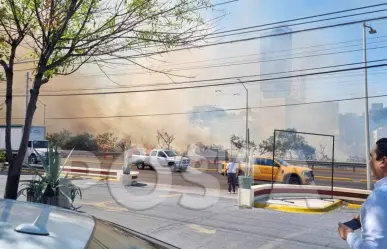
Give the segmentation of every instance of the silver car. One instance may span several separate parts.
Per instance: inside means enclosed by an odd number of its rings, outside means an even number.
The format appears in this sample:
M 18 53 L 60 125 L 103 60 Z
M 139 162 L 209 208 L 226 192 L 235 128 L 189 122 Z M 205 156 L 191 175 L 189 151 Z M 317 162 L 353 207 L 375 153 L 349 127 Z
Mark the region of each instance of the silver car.
M 93 216 L 48 205 L 19 201 L 0 199 L 0 249 L 50 249 L 54 248 L 59 249 L 91 249 L 114 248 L 114 249 L 141 248 L 151 249 L 156 248 L 178 248 L 174 246 L 148 236 L 111 222 L 97 218 Z

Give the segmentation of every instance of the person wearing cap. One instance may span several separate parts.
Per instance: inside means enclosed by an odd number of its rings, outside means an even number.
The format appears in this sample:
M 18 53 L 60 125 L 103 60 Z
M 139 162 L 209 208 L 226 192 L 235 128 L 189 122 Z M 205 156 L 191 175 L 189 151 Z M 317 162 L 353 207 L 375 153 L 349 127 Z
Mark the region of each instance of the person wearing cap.
M 356 235 L 351 228 L 341 223 L 338 224 L 338 232 L 340 237 L 344 240 L 346 240 L 351 249 L 387 249 L 387 138 L 382 138 L 377 141 L 375 146 L 370 155 L 370 164 L 374 177 L 377 181 L 374 186 L 374 190 L 370 194 L 361 207 L 360 212 L 361 213 L 354 218 L 359 220 L 361 225 L 361 235 Z

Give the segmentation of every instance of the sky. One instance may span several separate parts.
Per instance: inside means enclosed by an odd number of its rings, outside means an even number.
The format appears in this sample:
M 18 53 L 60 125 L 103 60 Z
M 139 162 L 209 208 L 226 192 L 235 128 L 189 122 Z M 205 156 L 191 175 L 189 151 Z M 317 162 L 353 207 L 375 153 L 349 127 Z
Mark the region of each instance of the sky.
M 241 1 L 237 4 L 238 8 L 233 8 L 235 15 L 231 14 L 226 22 L 228 26 L 237 27 L 246 26 L 250 26 L 253 18 L 254 23 L 270 23 L 285 20 L 354 8 L 382 3 L 385 1 L 370 1 L 352 0 L 344 1 L 326 0 L 322 1 L 294 0 L 289 1 L 281 0 L 274 1 L 266 0 L 258 1 Z M 364 96 L 364 75 L 362 71 L 354 73 L 350 73 L 353 77 L 344 77 L 342 73 L 336 77 L 323 77 L 328 79 L 319 81 L 309 82 L 308 93 L 308 99 L 321 100 L 357 97 Z M 345 50 L 362 49 L 362 28 L 360 23 L 356 25 L 309 32 L 299 35 L 297 34 L 293 36 L 293 48 L 298 47 L 312 46 L 322 44 L 355 40 L 359 41 L 341 45 L 344 46 L 353 45 Z M 321 63 L 327 65 L 336 64 L 343 64 L 363 61 L 363 55 L 362 51 L 337 55 L 331 55 L 319 58 L 325 62 Z M 377 95 L 385 93 L 386 89 L 383 85 L 383 72 L 384 68 L 369 69 L 369 95 Z M 385 46 L 385 38 L 387 31 L 385 27 L 386 21 L 368 23 L 379 32 L 371 36 L 367 34 L 368 48 Z M 364 112 L 363 101 L 352 101 L 351 103 L 340 102 L 340 112 L 351 112 L 360 113 Z M 387 53 L 385 48 L 368 51 L 367 56 L 368 60 L 376 60 L 384 58 Z M 385 16 L 386 12 L 382 12 L 371 15 L 354 17 L 350 20 L 360 20 L 380 16 Z M 305 61 L 299 60 L 294 60 L 292 64 L 301 64 L 298 68 L 306 68 Z M 386 99 L 371 99 L 369 103 L 378 102 L 386 103 Z M 329 22 L 322 22 L 311 26 L 323 26 Z M 330 51 L 341 51 L 344 49 L 335 49 Z M 244 15 L 236 14 L 246 11 Z M 340 18 L 339 20 L 332 23 L 341 22 Z M 307 64 L 311 64 L 308 58 Z M 330 90 L 334 87 L 334 93 Z M 320 64 L 315 62 L 313 64 Z
M 151 137 L 155 143 L 154 133 L 159 129 L 178 133 L 179 145 L 189 142 L 205 141 L 209 142 L 225 140 L 231 132 L 244 136 L 244 112 L 233 112 L 237 117 L 215 124 L 218 130 L 192 127 L 187 115 L 152 116 L 144 117 L 98 119 L 49 119 L 51 118 L 122 115 L 137 115 L 174 112 L 188 112 L 200 106 L 214 106 L 218 108 L 244 108 L 246 99 L 246 92 L 242 85 L 236 84 L 231 86 L 213 87 L 181 90 L 80 97 L 40 97 L 40 101 L 46 104 L 47 130 L 52 133 L 66 128 L 76 132 L 88 131 L 93 132 L 113 131 L 120 136 L 128 134 L 143 142 Z M 135 65 L 116 64 L 103 68 L 109 79 L 96 66 L 86 65 L 78 72 L 70 76 L 55 78 L 42 88 L 41 93 L 66 89 L 72 92 L 86 92 L 80 88 L 109 88 L 117 90 L 140 90 L 158 87 L 134 87 L 140 85 L 163 83 L 172 84 L 162 87 L 172 87 L 177 82 L 231 77 L 247 80 L 259 79 L 259 76 L 250 78 L 244 76 L 260 74 L 260 61 L 263 57 L 260 50 L 261 40 L 256 39 L 248 42 L 240 42 L 185 51 L 167 53 L 157 57 L 138 60 L 140 64 L 162 70 L 168 70 L 183 77 L 169 76 L 147 71 Z M 353 8 L 382 3 L 383 1 L 370 0 L 366 1 L 358 0 L 239 0 L 239 1 L 222 5 L 223 12 L 206 12 L 206 18 L 212 18 L 227 13 L 225 17 L 217 22 L 216 29 L 223 30 L 236 29 Z M 362 24 L 298 33 L 292 36 L 292 57 L 299 58 L 291 60 L 293 71 L 319 67 L 362 62 Z M 338 74 L 303 77 L 306 93 L 302 102 L 320 101 L 360 97 L 364 96 L 364 71 L 351 71 Z M 377 30 L 377 34 L 367 36 L 368 48 L 368 61 L 386 59 L 386 49 L 387 36 L 386 21 L 374 21 L 369 23 Z M 385 67 L 369 69 L 369 95 L 386 94 L 387 90 L 384 85 Z M 378 13 L 291 27 L 293 31 L 315 27 L 387 15 L 386 11 Z M 337 109 L 341 113 L 351 112 L 359 114 L 364 113 L 364 99 L 340 102 Z M 254 107 L 263 105 L 258 82 L 245 83 L 249 91 L 249 106 Z M 26 71 L 31 65 L 24 64 L 17 67 L 15 92 L 24 95 Z M 325 108 L 323 105 L 311 105 L 296 114 L 302 118 L 300 124 L 308 120 L 309 116 Z M 25 98 L 15 98 L 14 117 L 24 117 Z M 277 107 L 258 112 L 262 119 L 268 119 L 273 115 L 286 112 L 284 108 Z M 209 40 L 219 42 L 258 36 L 263 33 L 257 32 L 235 36 L 224 37 Z M 43 105 L 39 104 L 34 121 L 35 125 L 43 125 Z M 290 56 L 276 50 L 266 58 L 279 60 Z M 262 139 L 270 133 L 256 129 L 256 136 Z M 387 98 L 370 99 L 370 103 L 382 102 L 387 105 Z M 321 128 L 310 125 L 309 130 L 318 130 Z M 333 132 L 336 128 L 332 125 L 326 132 Z M 274 68 L 272 73 L 278 73 L 284 70 Z M 267 125 L 268 131 L 273 129 L 272 125 Z M 231 82 L 228 80 L 215 83 Z M 387 8 L 383 6 L 377 9 Z

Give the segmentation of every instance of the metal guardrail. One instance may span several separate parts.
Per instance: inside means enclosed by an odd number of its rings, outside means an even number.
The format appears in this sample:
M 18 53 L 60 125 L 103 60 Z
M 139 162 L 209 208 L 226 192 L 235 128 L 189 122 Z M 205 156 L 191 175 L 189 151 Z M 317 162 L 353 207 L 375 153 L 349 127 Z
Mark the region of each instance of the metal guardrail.
M 77 151 L 75 150 L 71 152 L 72 151 L 70 150 L 58 150 L 58 152 L 62 157 L 66 157 L 71 153 L 71 156 L 83 156 L 90 157 L 88 156 L 99 157 L 119 157 L 123 155 L 123 152 L 105 152 L 87 151 Z
M 284 160 L 290 164 L 295 165 L 304 166 L 304 165 L 312 167 L 316 166 L 317 167 L 331 167 L 333 162 L 329 161 L 306 160 L 297 160 L 285 159 L 287 160 Z M 91 155 L 95 157 L 111 157 L 115 158 L 124 156 L 122 152 L 109 152 L 77 151 L 73 151 L 71 155 L 72 156 L 87 156 Z M 334 162 L 334 167 L 337 168 L 365 168 L 366 164 L 365 163 L 343 162 Z M 60 150 L 58 152 L 63 156 L 65 157 L 72 151 L 68 150 Z M 214 158 L 209 159 L 213 161 Z
M 306 160 L 308 161 L 300 160 L 284 160 L 290 164 L 297 165 L 306 165 L 312 167 L 316 166 L 325 167 L 332 167 L 332 162 L 330 161 L 316 161 Z M 333 164 L 335 168 L 366 168 L 366 164 L 365 163 L 361 163 L 343 162 L 334 162 Z

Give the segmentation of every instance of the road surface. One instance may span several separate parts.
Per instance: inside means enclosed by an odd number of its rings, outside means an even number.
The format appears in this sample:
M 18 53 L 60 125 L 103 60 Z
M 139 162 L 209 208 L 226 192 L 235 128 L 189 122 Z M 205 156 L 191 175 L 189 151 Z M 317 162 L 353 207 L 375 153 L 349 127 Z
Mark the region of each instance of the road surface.
M 227 179 L 218 173 L 218 166 L 211 164 L 206 169 L 200 168 L 198 169 L 204 174 L 195 176 L 192 182 L 184 177 L 186 173 L 173 173 L 172 182 L 173 185 L 184 186 L 197 186 L 209 184 L 209 182 L 215 179 L 219 182 L 221 189 L 227 189 Z M 366 189 L 366 175 L 365 171 L 361 170 L 354 172 L 351 170 L 334 169 L 334 178 L 333 187 L 341 187 L 361 189 Z M 116 160 L 108 159 L 71 158 L 66 164 L 77 167 L 112 169 L 121 169 L 123 164 L 121 159 Z M 316 177 L 315 184 L 318 185 L 331 186 L 332 172 L 330 169 L 315 168 L 314 173 Z M 132 170 L 140 171 L 139 181 L 150 183 L 154 183 L 157 180 L 155 171 L 149 169 L 139 170 L 132 166 Z M 208 175 L 209 177 L 204 180 L 203 175 Z M 261 183 L 271 183 L 269 182 L 258 182 Z
M 75 206 L 83 205 L 79 210 L 98 217 L 109 220 L 185 249 L 241 248 L 252 249 L 321 249 L 325 248 L 338 249 L 348 249 L 346 242 L 339 238 L 337 232 L 337 222 L 346 221 L 354 217 L 359 210 L 340 209 L 327 214 L 317 215 L 296 214 L 260 209 L 240 209 L 237 204 L 237 195 L 230 195 L 222 191 L 214 204 L 204 208 L 198 209 L 182 205 L 182 201 L 186 194 L 192 198 L 198 198 L 200 203 L 201 195 L 190 188 L 180 188 L 176 186 L 170 191 L 161 191 L 154 197 L 147 198 L 153 186 L 134 186 L 125 188 L 125 192 L 120 192 L 120 183 L 114 183 L 110 185 L 103 183 L 96 183 L 90 180 L 73 181 L 83 189 L 83 199 L 75 201 Z M 151 204 L 146 208 L 134 208 L 138 196 L 145 196 L 141 204 Z M 162 201 L 156 205 L 150 203 L 154 198 L 158 198 Z
M 157 193 L 150 197 L 155 187 L 150 184 L 140 184 L 136 186 L 124 187 L 118 182 L 99 182 L 95 180 L 74 180 L 73 182 L 82 189 L 83 199 L 76 199 L 75 206 L 80 207 L 79 211 L 126 226 L 137 231 L 144 233 L 182 248 L 193 249 L 231 248 L 264 249 L 321 249 L 325 248 L 340 249 L 348 248 L 347 243 L 339 238 L 337 232 L 337 223 L 349 220 L 357 214 L 358 210 L 351 210 L 343 208 L 323 215 L 314 215 L 296 214 L 260 209 L 239 209 L 237 202 L 237 195 L 227 194 L 225 190 L 220 190 L 213 203 L 202 208 L 196 208 L 184 204 L 183 197 L 188 196 L 195 199 L 195 203 L 202 203 L 202 192 L 198 188 L 186 186 L 175 185 L 169 190 L 160 189 Z M 6 175 L 0 175 L 0 194 L 3 195 Z M 148 181 L 155 172 L 149 171 L 142 171 L 142 176 L 149 176 Z M 180 174 L 176 173 L 173 180 L 179 183 Z M 22 175 L 22 180 L 32 179 L 32 176 Z M 156 205 L 150 202 L 155 199 L 160 200 Z M 17 200 L 26 200 L 23 195 Z

